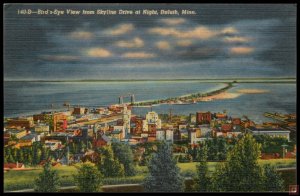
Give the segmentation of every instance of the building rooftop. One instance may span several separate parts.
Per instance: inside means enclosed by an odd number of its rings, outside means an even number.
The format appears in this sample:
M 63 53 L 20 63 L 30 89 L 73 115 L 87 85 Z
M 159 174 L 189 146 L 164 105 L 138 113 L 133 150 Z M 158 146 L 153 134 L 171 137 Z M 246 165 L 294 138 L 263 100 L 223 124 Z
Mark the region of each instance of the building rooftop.
M 21 138 L 19 139 L 21 140 L 31 140 L 36 137 L 36 134 L 29 134 L 25 136 Z
M 110 133 L 115 134 L 120 134 L 122 132 L 119 130 L 114 130 Z
M 274 128 L 260 127 L 254 127 L 252 126 L 247 128 L 250 129 L 252 131 L 289 131 L 287 130 L 286 130 L 282 128 L 278 127 L 279 128 L 275 127 Z
M 13 134 L 17 134 L 22 132 L 27 130 L 23 129 L 21 130 L 15 129 L 6 129 L 6 132 Z

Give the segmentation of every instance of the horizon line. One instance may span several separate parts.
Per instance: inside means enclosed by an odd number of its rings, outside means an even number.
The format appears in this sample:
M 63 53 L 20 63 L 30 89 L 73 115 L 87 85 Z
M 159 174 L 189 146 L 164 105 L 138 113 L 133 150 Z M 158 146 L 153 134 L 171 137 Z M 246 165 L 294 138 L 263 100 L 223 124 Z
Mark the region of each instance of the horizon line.
M 74 80 L 70 79 L 61 79 L 63 80 L 55 79 L 44 79 L 46 80 L 40 79 L 3 79 L 4 82 L 83 82 L 87 81 L 86 82 L 92 81 L 90 82 L 97 81 L 178 81 L 199 80 L 199 81 L 208 80 L 282 80 L 286 79 L 293 80 L 297 80 L 297 78 L 295 77 L 252 77 L 244 78 L 246 77 L 242 78 L 184 78 L 164 79 L 152 79 L 148 78 L 144 79 L 78 79 Z

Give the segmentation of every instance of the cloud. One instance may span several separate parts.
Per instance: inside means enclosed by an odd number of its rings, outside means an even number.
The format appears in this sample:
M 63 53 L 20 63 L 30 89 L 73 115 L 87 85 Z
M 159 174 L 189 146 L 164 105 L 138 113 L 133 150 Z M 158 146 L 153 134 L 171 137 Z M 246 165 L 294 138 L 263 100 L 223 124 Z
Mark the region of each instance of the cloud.
M 78 56 L 66 55 L 43 55 L 39 57 L 43 58 L 41 59 L 52 61 L 75 61 L 79 60 L 79 57 Z
M 86 31 L 76 31 L 69 34 L 69 36 L 70 38 L 75 39 L 79 39 L 88 40 L 93 38 L 94 36 L 94 34 L 90 32 Z
M 107 32 L 105 33 L 113 36 L 125 34 L 131 32 L 133 29 L 134 31 L 134 25 L 129 23 L 127 24 L 123 24 L 119 25 L 115 28 L 104 31 Z
M 161 27 L 151 28 L 149 31 L 149 33 L 161 35 L 166 36 L 172 36 L 178 38 L 185 38 L 204 39 L 208 39 L 217 35 L 217 31 L 213 31 L 205 27 L 201 26 L 202 27 L 197 27 L 191 30 L 185 31 L 181 31 L 174 28 L 165 28 Z
M 237 29 L 234 27 L 228 27 L 224 28 L 221 32 L 223 34 L 234 34 L 238 33 Z
M 114 44 L 117 46 L 123 48 L 139 48 L 144 46 L 144 41 L 138 37 L 137 37 L 133 39 L 128 41 L 119 41 Z
M 251 38 L 247 37 L 233 36 L 235 37 L 227 37 L 223 38 L 223 41 L 227 43 L 244 42 L 242 43 L 247 42 L 251 41 Z
M 170 25 L 177 25 L 181 24 L 185 22 L 185 19 L 181 18 L 177 18 L 175 19 L 171 18 L 167 18 L 165 19 L 161 19 L 160 21 L 165 24 Z
M 127 58 L 152 58 L 156 56 L 156 55 L 152 53 L 140 52 L 127 52 L 129 53 L 124 53 L 122 56 L 122 57 Z
M 164 41 L 160 41 L 155 44 L 157 48 L 161 49 L 162 50 L 167 50 L 171 49 L 171 47 L 169 43 L 170 42 Z
M 192 41 L 190 40 L 179 40 L 179 42 L 178 40 L 176 44 L 179 46 L 183 47 L 187 47 L 192 45 Z
M 110 57 L 112 55 L 111 52 L 103 48 L 89 48 L 91 49 L 87 49 L 86 52 L 87 56 L 92 57 L 97 57 L 101 58 Z
M 172 36 L 177 38 L 192 39 L 200 39 L 205 40 L 209 39 L 218 35 L 225 34 L 231 34 L 238 33 L 238 31 L 233 27 L 228 27 L 218 31 L 219 30 L 213 30 L 208 28 L 204 26 L 199 26 L 193 29 L 184 31 L 182 30 L 177 30 L 176 28 L 168 27 L 159 27 L 151 28 L 147 31 L 151 34 L 156 34 L 164 36 Z
M 253 52 L 254 50 L 254 48 L 250 47 L 232 47 L 231 49 L 230 47 L 230 52 L 233 54 L 248 54 Z

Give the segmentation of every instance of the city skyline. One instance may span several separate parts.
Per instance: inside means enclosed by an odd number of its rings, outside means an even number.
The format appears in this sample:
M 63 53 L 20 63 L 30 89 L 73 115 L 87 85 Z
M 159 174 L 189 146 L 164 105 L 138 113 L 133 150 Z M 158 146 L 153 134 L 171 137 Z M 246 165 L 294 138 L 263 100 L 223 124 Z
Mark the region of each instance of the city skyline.
M 296 77 L 296 6 L 292 4 L 258 4 L 243 5 L 235 4 L 228 5 L 224 4 L 170 5 L 139 4 L 133 5 L 96 4 L 76 5 L 49 4 L 45 5 L 18 5 L 4 7 L 5 11 L 4 20 L 4 80 L 97 80 L 170 79 L 235 78 L 247 78 Z M 195 11 L 195 15 L 117 15 L 80 15 L 76 16 L 64 15 L 59 16 L 31 15 L 18 15 L 16 9 L 29 8 L 34 9 L 75 9 L 83 10 L 112 9 L 137 10 L 179 10 L 186 9 Z

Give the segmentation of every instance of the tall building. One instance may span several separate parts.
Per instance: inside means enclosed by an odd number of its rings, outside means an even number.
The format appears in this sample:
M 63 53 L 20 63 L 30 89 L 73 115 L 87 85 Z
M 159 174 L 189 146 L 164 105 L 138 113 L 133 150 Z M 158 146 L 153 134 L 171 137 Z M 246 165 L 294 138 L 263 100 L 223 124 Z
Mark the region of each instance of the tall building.
M 150 113 L 149 111 L 146 115 L 146 122 L 149 124 L 155 124 L 157 129 L 161 129 L 161 119 L 159 119 L 158 114 L 156 112 L 152 111 Z
M 166 132 L 166 140 L 172 142 L 173 144 L 174 138 L 174 134 L 173 130 L 169 129 L 167 129 Z
M 125 137 L 126 139 L 129 133 L 130 135 L 130 127 L 131 129 L 130 124 L 131 114 L 131 110 L 128 110 L 126 105 L 124 105 L 123 112 L 123 125 L 125 129 Z
M 161 141 L 165 139 L 165 131 L 160 129 L 156 131 L 156 140 Z
M 8 127 L 19 127 L 29 129 L 33 126 L 33 120 L 25 119 L 9 119 L 7 122 Z
M 212 117 L 211 112 L 197 112 L 196 115 L 196 123 L 200 125 L 203 124 L 210 124 Z
M 169 129 L 165 130 L 158 129 L 156 132 L 156 140 L 161 141 L 165 140 L 166 141 L 173 143 L 174 139 L 174 137 L 173 130 Z
M 85 108 L 83 107 L 75 107 L 73 111 L 73 114 L 76 115 L 81 115 L 85 114 Z

